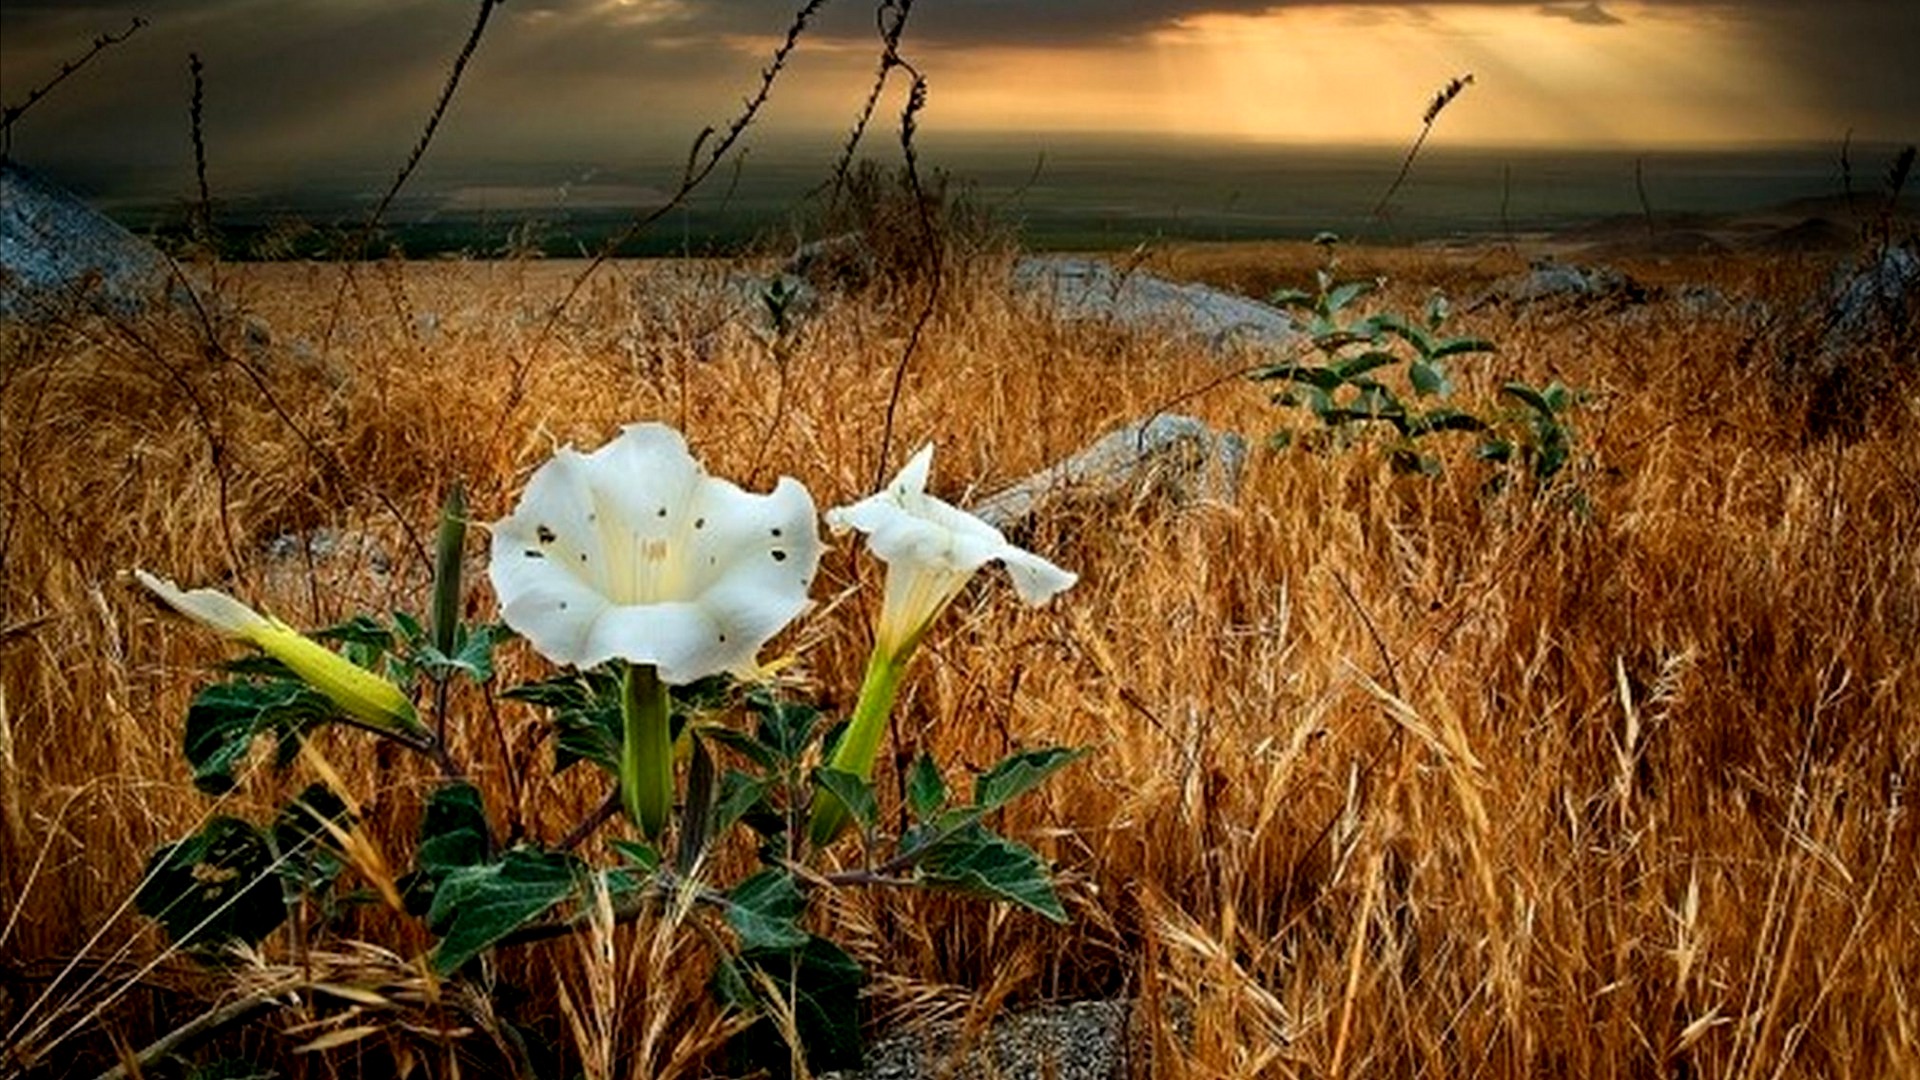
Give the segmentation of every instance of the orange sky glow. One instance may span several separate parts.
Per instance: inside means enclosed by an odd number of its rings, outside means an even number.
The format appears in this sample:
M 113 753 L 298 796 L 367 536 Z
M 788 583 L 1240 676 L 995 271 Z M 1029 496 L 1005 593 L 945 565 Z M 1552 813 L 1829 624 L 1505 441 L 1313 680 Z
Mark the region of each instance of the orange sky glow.
M 922 63 L 934 90 L 929 122 L 947 130 L 1136 132 L 1343 143 L 1402 142 L 1416 132 L 1426 103 L 1451 78 L 1471 71 L 1476 82 L 1437 124 L 1446 142 L 1458 145 L 1712 145 L 1836 138 L 1832 120 L 1796 92 L 1796 75 L 1770 58 L 1764 43 L 1746 24 L 1707 9 L 1614 4 L 1619 25 L 1578 25 L 1531 7 L 1464 5 L 1423 8 L 1288 7 L 1257 15 L 1212 14 L 1189 18 L 1136 42 L 1066 49 L 993 46 L 929 53 Z M 837 67 L 832 50 L 816 57 L 795 96 L 826 103 L 824 68 Z M 871 65 L 871 47 L 846 49 L 841 62 L 864 68 Z M 768 43 L 741 41 L 743 47 L 763 52 Z

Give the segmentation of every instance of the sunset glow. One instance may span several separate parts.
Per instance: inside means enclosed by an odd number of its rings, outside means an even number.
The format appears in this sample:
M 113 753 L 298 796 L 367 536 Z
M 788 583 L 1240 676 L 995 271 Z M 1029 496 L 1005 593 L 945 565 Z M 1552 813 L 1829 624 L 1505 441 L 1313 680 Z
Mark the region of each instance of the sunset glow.
M 1472 5 L 1423 8 L 1297 7 L 1256 15 L 1207 14 L 1188 18 L 1139 42 L 1078 49 L 991 48 L 938 56 L 931 64 L 942 118 L 955 127 L 1000 130 L 1081 130 L 1177 133 L 1287 141 L 1394 142 L 1410 137 L 1433 93 L 1455 75 L 1474 72 L 1477 84 L 1443 119 L 1448 141 L 1463 144 L 1699 145 L 1832 137 L 1831 121 L 1809 107 L 1795 106 L 1795 75 L 1776 68 L 1759 41 L 1736 21 L 1710 11 L 1619 5 L 1620 23 L 1582 26 L 1532 7 Z

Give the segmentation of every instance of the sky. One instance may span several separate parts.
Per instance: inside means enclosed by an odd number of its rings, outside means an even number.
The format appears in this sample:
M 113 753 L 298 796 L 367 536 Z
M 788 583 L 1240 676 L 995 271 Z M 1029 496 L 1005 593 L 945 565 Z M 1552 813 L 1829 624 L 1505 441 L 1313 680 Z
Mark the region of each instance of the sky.
M 1920 67 L 1904 54 L 1920 42 L 1920 0 L 1601 0 L 1597 2 L 1281 2 L 1267 0 L 918 0 L 902 48 L 928 81 L 925 134 L 1072 132 L 1216 137 L 1284 143 L 1407 143 L 1432 97 L 1450 78 L 1471 73 L 1475 82 L 1438 119 L 1435 144 L 1653 149 L 1809 141 L 1909 142 L 1920 138 Z M 188 53 L 205 62 L 205 134 L 211 167 L 228 178 L 395 166 L 412 146 L 479 7 L 475 0 L 0 0 L 0 100 L 14 106 L 99 33 L 120 30 L 137 14 L 149 25 L 91 62 L 20 119 L 11 135 L 13 157 L 52 170 L 190 171 Z M 452 160 L 532 161 L 682 152 L 702 125 L 725 123 L 751 89 L 793 15 L 794 0 L 509 0 L 496 10 L 433 149 Z M 868 87 L 877 57 L 874 0 L 829 0 L 777 87 L 756 136 L 831 137 L 847 127 Z

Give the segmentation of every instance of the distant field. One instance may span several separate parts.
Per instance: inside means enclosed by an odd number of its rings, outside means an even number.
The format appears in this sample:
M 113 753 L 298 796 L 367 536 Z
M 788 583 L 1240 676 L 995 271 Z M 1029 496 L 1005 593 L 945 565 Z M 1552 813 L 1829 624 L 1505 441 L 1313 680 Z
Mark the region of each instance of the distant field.
M 1056 603 L 1029 612 L 997 589 L 968 594 L 935 632 L 903 699 L 899 735 L 972 767 L 1025 744 L 1084 744 L 1093 754 L 1007 815 L 1006 827 L 1057 862 L 1069 926 L 980 903 L 873 889 L 832 907 L 831 929 L 880 975 L 867 994 L 877 1027 L 992 1017 L 1048 1000 L 1134 999 L 1146 1075 L 1161 1077 L 1888 1077 L 1920 1074 L 1920 817 L 1911 805 L 1920 749 L 1920 499 L 1913 467 L 1920 403 L 1909 377 L 1850 438 L 1812 438 L 1804 399 L 1770 381 L 1779 350 L 1752 325 L 1659 302 L 1627 312 L 1485 309 L 1458 322 L 1500 348 L 1453 364 L 1458 400 L 1489 408 L 1506 378 L 1579 387 L 1576 461 L 1555 491 L 1493 490 L 1466 443 L 1437 442 L 1443 476 L 1397 475 L 1384 442 L 1268 444 L 1303 419 L 1191 342 L 1100 325 L 1064 325 L 1006 295 L 1000 254 L 951 267 L 902 380 L 888 462 L 878 460 L 897 371 L 925 290 L 905 277 L 822 302 L 778 353 L 718 297 L 721 275 L 644 262 L 608 264 L 551 326 L 545 318 L 582 263 L 528 261 L 216 266 L 219 304 L 269 324 L 275 346 L 250 353 L 240 323 L 220 323 L 225 361 L 193 319 L 0 328 L 0 1029 L 65 1033 L 47 1074 L 90 1074 L 273 969 L 404 980 L 427 936 L 376 906 L 311 939 L 284 932 L 225 971 L 159 955 L 159 933 L 123 906 L 152 848 L 194 828 L 213 803 L 190 788 L 179 750 L 180 717 L 211 665 L 237 651 L 161 609 L 126 577 L 136 566 L 227 589 L 304 627 L 423 602 L 429 565 L 407 530 L 429 530 L 448 483 L 461 477 L 477 521 L 505 515 L 532 468 L 562 443 L 595 446 L 635 419 L 677 425 L 710 470 L 762 491 L 782 474 L 803 479 L 823 508 L 856 499 L 922 441 L 938 443 L 934 491 L 961 504 L 1045 466 L 1118 425 L 1170 410 L 1246 436 L 1252 448 L 1236 499 L 1058 506 L 1022 542 L 1082 576 Z M 616 933 L 613 962 L 564 939 L 503 952 L 487 1002 L 551 1050 L 553 1076 L 577 1076 L 602 1023 L 623 1077 L 713 1076 L 723 1067 L 704 944 L 651 954 L 648 923 Z M 506 1075 L 499 1028 L 421 1036 L 434 1011 L 366 1011 L 351 1045 L 294 1052 L 347 1020 L 315 998 L 224 1035 L 210 1048 L 300 1077 Z M 552 841 L 601 797 L 586 775 L 510 769 L 512 749 L 540 746 L 543 713 L 462 691 L 475 727 L 456 736 L 503 828 Z M 870 563 L 839 543 L 822 564 L 815 610 L 775 644 L 801 653 L 797 686 L 843 711 L 866 658 Z M 1518 252 L 1482 244 L 1465 250 L 1364 247 L 1342 252 L 1341 274 L 1390 278 L 1378 304 L 1417 312 L 1435 287 L 1464 302 L 1525 263 Z M 382 852 L 405 852 L 433 771 L 330 728 L 316 746 L 371 813 L 366 836 Z M 1833 268 L 1825 256 L 1623 258 L 1650 285 L 1701 285 L 1798 312 Z M 1308 287 L 1324 255 L 1304 242 L 1157 246 L 1144 267 L 1249 293 Z M 306 761 L 282 779 L 260 768 L 221 808 L 254 812 L 313 778 Z M 308 560 L 282 539 L 324 529 L 357 539 Z M 518 642 L 502 653 L 507 682 L 548 671 Z M 485 616 L 495 601 L 477 572 L 464 605 Z
M 1752 213 L 1803 200 L 1831 200 L 1820 212 L 1852 221 L 1863 210 L 1845 198 L 1871 203 L 1895 146 L 1850 146 L 1845 170 L 1838 144 L 1715 151 L 1657 151 L 1427 148 L 1383 216 L 1373 212 L 1404 159 L 1405 146 L 1296 146 L 1204 139 L 1159 139 L 1053 135 L 977 137 L 932 137 L 920 148 L 922 168 L 950 175 L 952 184 L 1014 226 L 1027 246 L 1039 249 L 1126 249 L 1143 242 L 1309 238 L 1323 230 L 1382 243 L 1555 232 L 1604 219 Z M 662 146 L 649 155 L 615 160 L 473 161 L 431 159 L 387 217 L 391 235 L 409 255 L 534 253 L 563 258 L 591 251 L 629 219 L 658 205 L 678 181 L 685 148 Z M 752 143 L 741 161 L 621 253 L 627 255 L 709 255 L 785 245 L 793 221 L 820 213 L 822 183 L 830 177 L 841 138 L 824 133 L 814 138 L 774 137 Z M 357 225 L 391 179 L 390 169 L 335 166 L 320 181 L 304 174 L 215 177 L 216 216 L 232 256 L 328 252 L 328 229 Z M 51 173 L 137 229 L 184 234 L 190 201 L 184 188 L 155 187 L 168 173 L 53 168 Z M 874 158 L 889 165 L 898 158 L 870 145 Z

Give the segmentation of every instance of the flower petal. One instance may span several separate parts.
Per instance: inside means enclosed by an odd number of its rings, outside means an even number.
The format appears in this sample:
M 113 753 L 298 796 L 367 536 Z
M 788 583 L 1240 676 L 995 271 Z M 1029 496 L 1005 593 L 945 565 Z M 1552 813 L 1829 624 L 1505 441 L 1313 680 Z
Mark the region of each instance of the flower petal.
M 181 590 L 173 581 L 161 578 L 137 568 L 134 572 L 137 581 L 176 610 L 230 636 L 243 637 L 251 630 L 266 623 L 265 618 L 251 608 L 229 595 L 214 589 Z
M 715 672 L 752 670 L 758 649 L 804 608 L 822 548 L 813 500 L 802 484 L 784 477 L 768 495 L 755 495 L 704 473 L 677 431 L 658 424 L 635 424 L 612 442 L 584 457 L 566 449 L 536 472 L 515 512 L 494 526 L 490 570 L 505 620 L 551 660 L 587 668 L 614 658 L 654 665 L 666 683 L 686 683 Z
M 1043 558 L 1009 544 L 1000 557 L 1010 576 L 1021 600 L 1029 606 L 1038 606 L 1076 583 L 1079 575 L 1063 569 Z

